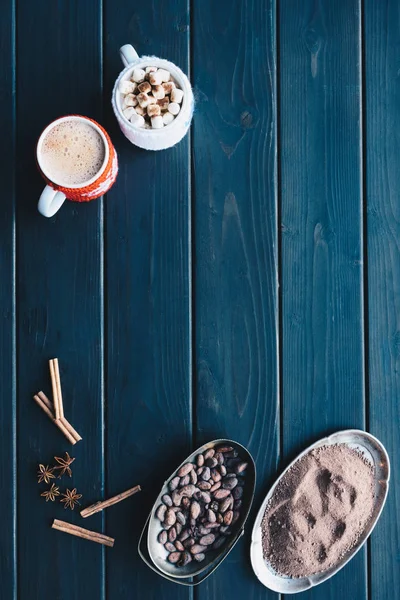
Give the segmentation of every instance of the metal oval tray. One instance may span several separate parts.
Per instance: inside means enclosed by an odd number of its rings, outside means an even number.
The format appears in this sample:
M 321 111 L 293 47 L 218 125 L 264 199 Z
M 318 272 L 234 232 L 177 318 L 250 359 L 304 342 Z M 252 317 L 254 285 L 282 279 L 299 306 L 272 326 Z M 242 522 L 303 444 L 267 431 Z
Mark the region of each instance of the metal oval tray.
M 388 492 L 390 475 L 390 463 L 388 455 L 383 445 L 373 436 L 360 430 L 344 430 L 335 433 L 314 443 L 296 457 L 276 481 L 265 498 L 257 515 L 253 528 L 250 554 L 253 569 L 257 577 L 263 585 L 272 590 L 284 594 L 292 594 L 304 591 L 325 581 L 334 575 L 345 566 L 364 544 L 374 528 L 378 520 L 384 506 Z M 358 542 L 337 564 L 326 570 L 308 577 L 294 578 L 283 576 L 277 573 L 263 556 L 261 526 L 266 507 L 278 483 L 291 466 L 298 460 L 313 449 L 319 447 L 336 444 L 345 444 L 361 452 L 368 461 L 375 467 L 375 504 L 372 518 Z
M 244 531 L 244 525 L 246 521 L 253 501 L 256 477 L 256 471 L 253 458 L 246 448 L 237 442 L 227 439 L 217 439 L 204 444 L 191 454 L 179 465 L 165 482 L 154 504 L 141 535 L 139 542 L 138 550 L 141 557 L 147 565 L 160 575 L 174 582 L 190 586 L 198 584 L 211 574 L 231 551 Z M 177 567 L 167 561 L 168 552 L 157 540 L 158 535 L 162 528 L 159 520 L 154 516 L 163 495 L 169 492 L 168 484 L 183 464 L 194 461 L 197 455 L 213 447 L 222 445 L 230 445 L 236 450 L 241 458 L 248 463 L 246 474 L 246 484 L 244 488 L 242 509 L 241 516 L 233 527 L 232 535 L 228 537 L 225 545 L 220 549 L 209 552 L 203 564 L 193 561 L 184 567 Z M 185 579 L 200 577 L 198 580 L 185 581 Z

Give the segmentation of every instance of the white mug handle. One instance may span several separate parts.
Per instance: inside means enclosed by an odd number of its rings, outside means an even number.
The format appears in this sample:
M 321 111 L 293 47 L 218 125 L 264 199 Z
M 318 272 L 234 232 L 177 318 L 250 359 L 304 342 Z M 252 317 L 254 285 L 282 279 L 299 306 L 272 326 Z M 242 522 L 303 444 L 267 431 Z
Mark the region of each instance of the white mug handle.
M 129 66 L 132 63 L 139 58 L 139 56 L 131 44 L 127 44 L 123 46 L 122 46 L 119 51 L 120 53 L 121 59 L 125 67 Z
M 54 190 L 51 186 L 47 185 L 44 189 L 40 197 L 38 204 L 38 210 L 43 216 L 48 217 L 52 217 L 60 209 L 66 198 L 65 194 L 59 191 Z

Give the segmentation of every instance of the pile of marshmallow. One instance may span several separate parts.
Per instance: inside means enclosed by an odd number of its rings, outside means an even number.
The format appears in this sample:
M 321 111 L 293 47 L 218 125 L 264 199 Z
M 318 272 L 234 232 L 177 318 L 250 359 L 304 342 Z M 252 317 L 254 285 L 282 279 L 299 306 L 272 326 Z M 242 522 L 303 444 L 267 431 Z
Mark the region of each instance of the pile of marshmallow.
M 149 66 L 144 69 L 138 68 L 134 69 L 130 79 L 120 81 L 119 90 L 122 95 L 122 111 L 126 119 L 136 127 L 159 129 L 171 124 L 180 111 L 184 93 L 171 78 L 170 72 L 161 68 Z

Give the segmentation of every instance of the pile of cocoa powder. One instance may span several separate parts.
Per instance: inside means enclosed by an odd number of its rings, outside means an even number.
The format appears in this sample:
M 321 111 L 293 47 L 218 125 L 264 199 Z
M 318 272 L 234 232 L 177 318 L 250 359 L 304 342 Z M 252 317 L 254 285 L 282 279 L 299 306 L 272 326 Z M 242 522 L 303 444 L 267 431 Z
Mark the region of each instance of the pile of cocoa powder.
M 263 551 L 264 557 L 279 574 L 296 578 L 307 576 L 326 570 L 336 564 L 358 541 L 371 517 L 374 503 L 374 470 L 372 465 L 357 451 L 344 444 L 338 444 L 314 449 L 299 460 L 289 469 L 277 486 L 266 509 L 262 524 Z

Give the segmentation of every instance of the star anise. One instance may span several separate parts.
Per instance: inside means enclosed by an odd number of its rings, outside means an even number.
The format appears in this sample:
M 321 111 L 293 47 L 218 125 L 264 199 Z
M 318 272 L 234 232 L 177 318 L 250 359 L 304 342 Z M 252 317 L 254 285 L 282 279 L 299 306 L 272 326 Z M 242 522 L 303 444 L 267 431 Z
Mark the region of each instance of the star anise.
M 54 468 L 50 468 L 48 465 L 44 466 L 43 464 L 39 464 L 39 470 L 37 474 L 38 478 L 38 483 L 44 482 L 48 484 L 50 483 L 50 479 L 56 478 L 55 477 L 54 473 L 53 475 Z
M 54 482 L 50 489 L 42 493 L 41 496 L 45 497 L 46 498 L 46 502 L 51 501 L 55 501 L 56 496 L 60 496 L 59 488 L 55 486 Z
M 61 495 L 65 497 L 59 501 L 66 504 L 64 505 L 65 510 L 68 506 L 73 511 L 76 504 L 80 504 L 78 500 L 82 497 L 82 495 L 77 493 L 77 489 L 75 488 L 72 490 L 67 489 L 65 494 Z
M 75 458 L 71 458 L 68 453 L 67 451 L 65 454 L 65 458 L 55 457 L 55 461 L 60 465 L 53 468 L 61 470 L 60 471 L 58 478 L 61 478 L 66 472 L 71 478 L 72 474 L 71 468 L 68 466 L 74 462 Z

